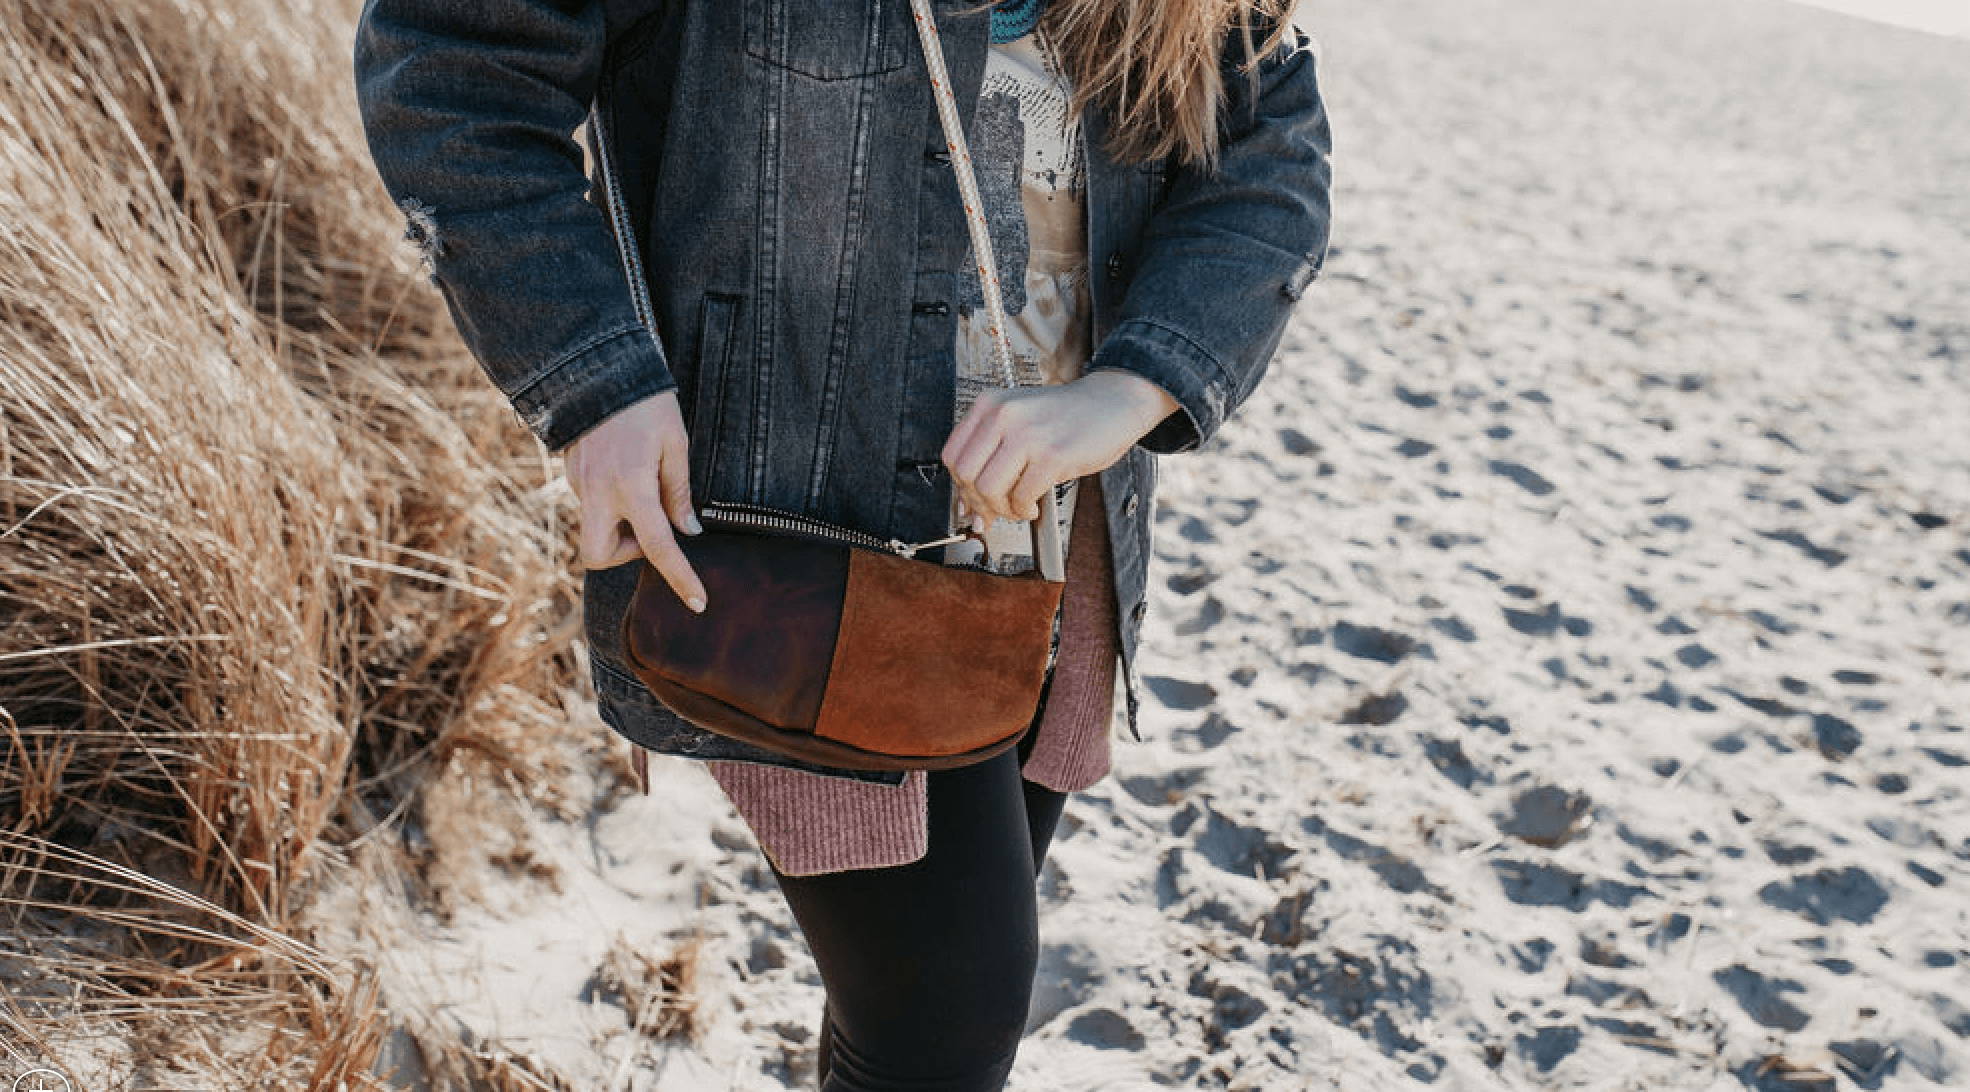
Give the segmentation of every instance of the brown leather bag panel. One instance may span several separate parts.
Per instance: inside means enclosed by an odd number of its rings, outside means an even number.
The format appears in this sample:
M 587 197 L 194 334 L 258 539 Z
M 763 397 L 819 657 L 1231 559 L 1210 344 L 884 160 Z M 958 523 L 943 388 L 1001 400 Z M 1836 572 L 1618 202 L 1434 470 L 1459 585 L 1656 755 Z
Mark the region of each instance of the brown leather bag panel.
M 660 681 L 668 680 L 684 691 L 696 691 L 775 728 L 811 731 L 821 709 L 848 579 L 848 557 L 850 548 L 793 537 L 709 531 L 676 539 L 706 588 L 707 610 L 701 615 L 689 610 L 651 564 L 643 564 L 624 625 L 625 654 L 633 671 L 661 700 Z
M 1016 738 L 1033 719 L 1046 664 L 1048 637 L 1064 585 L 1029 574 L 1006 576 L 857 550 L 850 557 L 846 605 L 838 631 L 829 687 L 815 729 L 817 735 L 869 750 L 924 755 L 950 755 L 974 750 L 1009 736 Z

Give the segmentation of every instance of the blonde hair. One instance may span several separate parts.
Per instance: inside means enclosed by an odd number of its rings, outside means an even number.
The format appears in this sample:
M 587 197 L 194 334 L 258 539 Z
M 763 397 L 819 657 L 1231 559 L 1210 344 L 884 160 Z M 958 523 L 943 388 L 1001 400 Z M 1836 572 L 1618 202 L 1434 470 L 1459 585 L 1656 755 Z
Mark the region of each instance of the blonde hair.
M 1222 53 L 1234 34 L 1243 54 L 1237 68 L 1257 83 L 1256 61 L 1270 54 L 1286 36 L 1297 0 L 1049 0 L 1038 24 L 1060 48 L 1062 64 L 1074 86 L 1071 108 L 1077 112 L 1099 101 L 1111 118 L 1104 149 L 1117 162 L 1141 162 L 1161 158 L 1214 171 L 1217 165 L 1219 120 L 1226 100 Z M 1259 42 L 1253 35 L 1271 23 Z

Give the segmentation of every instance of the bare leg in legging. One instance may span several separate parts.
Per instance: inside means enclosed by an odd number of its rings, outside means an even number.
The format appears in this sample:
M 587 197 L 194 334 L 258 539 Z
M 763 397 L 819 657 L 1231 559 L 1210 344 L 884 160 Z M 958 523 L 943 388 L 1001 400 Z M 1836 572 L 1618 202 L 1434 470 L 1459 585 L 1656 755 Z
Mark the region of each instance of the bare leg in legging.
M 821 1037 L 821 1092 L 996 1092 L 1004 1086 L 1025 1026 L 1038 955 L 1035 880 L 1067 796 L 1023 779 L 1019 769 L 1035 737 L 1030 731 L 1018 748 L 968 768 L 927 773 L 929 830 L 927 855 L 906 865 L 801 876 L 773 872 L 819 966 L 828 995 Z

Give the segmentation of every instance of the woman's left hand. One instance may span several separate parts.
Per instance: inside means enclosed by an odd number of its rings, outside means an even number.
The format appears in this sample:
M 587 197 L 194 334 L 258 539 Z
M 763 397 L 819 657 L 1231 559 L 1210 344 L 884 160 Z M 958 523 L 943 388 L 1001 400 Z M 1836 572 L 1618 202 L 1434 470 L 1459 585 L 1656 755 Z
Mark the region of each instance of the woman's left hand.
M 1179 407 L 1175 399 L 1153 381 L 1129 371 L 1106 369 L 1089 372 L 1068 383 L 993 389 L 980 395 L 946 441 L 941 454 L 975 529 L 983 530 L 983 517 L 1024 520 L 1037 518 L 1039 496 L 1054 485 L 1105 469 L 1121 458 L 1134 443 Z

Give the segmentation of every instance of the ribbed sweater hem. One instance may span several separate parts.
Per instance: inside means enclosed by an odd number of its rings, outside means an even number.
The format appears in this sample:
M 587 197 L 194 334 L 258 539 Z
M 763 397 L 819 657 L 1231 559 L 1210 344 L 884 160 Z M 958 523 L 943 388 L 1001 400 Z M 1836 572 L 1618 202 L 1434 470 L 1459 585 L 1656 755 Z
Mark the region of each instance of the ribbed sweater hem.
M 1109 771 L 1118 649 L 1116 641 L 1117 622 L 1110 547 L 1098 477 L 1082 480 L 1070 535 L 1067 580 L 1063 593 L 1060 645 L 1037 739 L 1021 770 L 1026 778 L 1058 792 L 1082 791 L 1098 781 Z
M 924 771 L 911 771 L 895 786 L 824 775 L 794 768 L 747 762 L 718 760 L 705 763 L 716 780 L 741 813 L 763 851 L 784 875 L 806 875 L 857 868 L 874 868 L 905 864 L 924 856 L 928 847 L 927 795 Z

